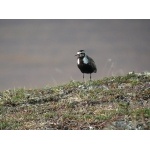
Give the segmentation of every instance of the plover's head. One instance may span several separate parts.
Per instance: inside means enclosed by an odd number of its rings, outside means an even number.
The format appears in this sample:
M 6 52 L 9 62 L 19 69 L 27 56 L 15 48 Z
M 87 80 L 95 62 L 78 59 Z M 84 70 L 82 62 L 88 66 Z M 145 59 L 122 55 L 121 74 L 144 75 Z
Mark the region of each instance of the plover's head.
M 75 56 L 77 56 L 81 58 L 85 56 L 85 51 L 83 50 L 79 50 Z

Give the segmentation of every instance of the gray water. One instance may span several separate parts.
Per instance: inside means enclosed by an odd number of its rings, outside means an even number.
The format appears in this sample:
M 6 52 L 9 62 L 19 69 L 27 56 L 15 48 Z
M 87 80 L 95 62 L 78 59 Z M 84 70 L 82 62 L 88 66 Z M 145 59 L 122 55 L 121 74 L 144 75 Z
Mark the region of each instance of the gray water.
M 85 49 L 88 55 L 94 59 L 96 63 L 98 72 L 96 74 L 92 74 L 92 79 L 102 79 L 103 77 L 110 76 L 123 75 L 129 72 L 133 71 L 137 72 L 150 71 L 150 24 L 150 20 L 0 20 L 0 90 L 19 88 L 38 88 L 48 86 L 54 86 L 66 83 L 71 80 L 82 81 L 82 75 L 76 64 L 76 57 L 74 56 L 78 50 Z M 89 75 L 85 75 L 86 80 L 89 80 Z

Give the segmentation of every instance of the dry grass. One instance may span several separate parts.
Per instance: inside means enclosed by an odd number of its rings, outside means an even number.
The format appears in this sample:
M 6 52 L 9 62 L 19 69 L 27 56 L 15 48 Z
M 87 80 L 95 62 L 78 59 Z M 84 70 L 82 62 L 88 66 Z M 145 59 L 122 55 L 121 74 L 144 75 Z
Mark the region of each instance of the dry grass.
M 23 89 L 7 90 L 0 93 L 0 129 L 20 129 L 18 130 L 27 129 L 78 129 L 76 130 L 83 129 L 128 129 L 150 129 L 150 120 L 149 122 L 150 114 L 150 78 L 149 74 L 144 73 L 140 74 L 131 73 L 124 76 L 105 78 L 103 80 L 89 81 L 85 83 L 76 82 L 72 81 L 65 85 L 54 87 L 46 87 L 42 89 L 35 89 L 31 90 Z

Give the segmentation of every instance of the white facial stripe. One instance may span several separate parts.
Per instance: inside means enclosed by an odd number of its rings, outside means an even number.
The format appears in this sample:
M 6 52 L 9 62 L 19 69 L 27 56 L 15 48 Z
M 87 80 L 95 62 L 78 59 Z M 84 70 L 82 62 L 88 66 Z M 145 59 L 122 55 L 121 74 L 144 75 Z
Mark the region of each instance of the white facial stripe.
M 77 54 L 86 53 L 84 51 L 80 51 L 82 52 L 78 51 Z
M 77 52 L 77 54 L 83 53 L 81 52 Z
M 86 56 L 83 58 L 83 60 L 84 64 L 88 64 L 89 61 L 88 60 Z
M 80 61 L 78 57 L 77 62 L 77 64 L 80 64 Z

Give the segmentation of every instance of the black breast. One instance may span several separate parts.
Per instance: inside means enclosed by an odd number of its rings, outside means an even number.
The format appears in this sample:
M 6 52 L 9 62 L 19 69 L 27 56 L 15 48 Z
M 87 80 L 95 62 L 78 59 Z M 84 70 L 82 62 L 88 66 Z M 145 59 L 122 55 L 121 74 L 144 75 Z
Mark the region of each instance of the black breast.
M 78 67 L 82 73 L 93 73 L 94 71 L 94 70 L 90 64 L 91 63 L 85 64 L 84 65 L 83 59 L 79 58 L 79 64 L 77 64 Z

